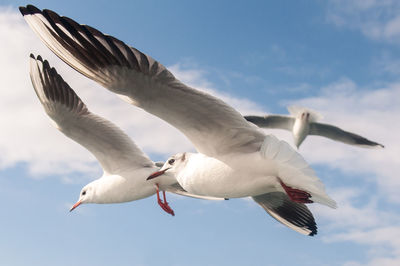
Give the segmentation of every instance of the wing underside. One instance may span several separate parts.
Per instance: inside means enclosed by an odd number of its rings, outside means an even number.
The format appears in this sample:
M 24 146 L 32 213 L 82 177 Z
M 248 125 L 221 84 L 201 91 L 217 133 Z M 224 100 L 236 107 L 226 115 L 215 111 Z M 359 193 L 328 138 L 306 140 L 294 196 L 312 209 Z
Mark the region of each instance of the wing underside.
M 293 125 L 295 121 L 296 120 L 292 117 L 288 116 L 274 115 L 268 115 L 264 116 L 244 116 L 245 119 L 250 122 L 258 126 L 258 127 L 267 128 L 275 128 L 287 130 L 292 131 Z
M 58 129 L 67 136 L 88 149 L 99 161 L 105 171 L 109 173 L 114 173 L 124 169 L 131 169 L 135 167 L 152 167 L 154 164 L 131 140 L 123 131 L 110 122 L 90 112 L 82 101 L 57 72 L 54 68 L 51 68 L 47 60 L 43 60 L 39 55 L 36 59 L 32 54 L 30 60 L 30 72 L 32 83 L 36 93 L 46 112 L 49 116 L 56 124 Z
M 103 34 L 99 31 L 87 25 L 81 25 L 69 18 L 60 16 L 51 10 L 40 10 L 33 6 L 29 5 L 25 7 L 20 7 L 21 12 L 28 23 L 35 32 L 54 53 L 76 70 L 126 99 L 131 103 L 161 118 L 177 128 L 189 138 L 199 152 L 214 157 L 236 152 L 247 153 L 257 151 L 264 138 L 263 133 L 258 131 L 256 127 L 251 126 L 237 111 L 217 98 L 189 87 L 179 81 L 161 64 L 149 56 L 111 36 Z
M 378 146 L 383 148 L 383 145 L 373 141 L 367 139 L 359 135 L 349 132 L 343 130 L 335 126 L 330 125 L 321 123 L 310 123 L 310 128 L 309 135 L 317 135 L 325 137 L 348 144 L 352 145 L 356 145 L 370 147 L 374 147 Z
M 300 233 L 311 236 L 317 234 L 317 226 L 315 222 L 314 218 L 311 212 L 305 204 L 298 203 L 291 201 L 285 193 L 281 192 L 273 192 L 264 194 L 258 196 L 252 197 L 261 207 L 275 219 L 284 225 Z

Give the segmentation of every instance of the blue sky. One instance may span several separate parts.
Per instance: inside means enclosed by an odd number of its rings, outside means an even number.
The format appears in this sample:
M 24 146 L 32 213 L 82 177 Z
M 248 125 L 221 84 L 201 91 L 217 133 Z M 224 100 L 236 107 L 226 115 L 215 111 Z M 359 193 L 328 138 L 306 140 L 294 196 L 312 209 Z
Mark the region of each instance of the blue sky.
M 298 265 L 400 265 L 400 214 L 399 210 L 400 132 L 400 53 L 400 5 L 395 1 L 317 0 L 313 1 L 254 1 L 250 2 L 214 1 L 131 1 L 127 3 L 120 1 L 0 1 L 0 49 L 2 80 L 0 95 L 0 200 L 2 204 L 0 235 L 0 265 Z M 32 32 L 20 15 L 17 6 L 29 4 L 49 9 L 112 35 L 148 54 L 170 68 L 182 81 L 221 97 L 244 114 L 287 113 L 286 106 L 292 104 L 302 105 L 319 111 L 324 117 L 323 122 L 332 123 L 386 145 L 384 150 L 356 148 L 317 137 L 309 137 L 299 150 L 325 184 L 328 192 L 338 203 L 339 208 L 334 210 L 321 206 L 311 206 L 319 228 L 318 236 L 308 238 L 282 226 L 251 201 L 243 198 L 222 202 L 210 202 L 169 195 L 169 200 L 177 215 L 171 218 L 157 206 L 155 196 L 135 202 L 112 205 L 83 205 L 71 214 L 67 211 L 77 199 L 82 186 L 101 175 L 101 169 L 92 155 L 52 127 L 33 91 L 28 74 L 28 56 L 31 51 L 48 59 L 92 111 L 114 122 L 123 129 L 155 160 L 164 160 L 171 154 L 193 149 L 190 143 L 177 131 L 156 118 L 123 102 L 114 95 L 71 70 L 48 50 Z M 277 136 L 293 144 L 291 133 L 277 130 L 267 130 Z

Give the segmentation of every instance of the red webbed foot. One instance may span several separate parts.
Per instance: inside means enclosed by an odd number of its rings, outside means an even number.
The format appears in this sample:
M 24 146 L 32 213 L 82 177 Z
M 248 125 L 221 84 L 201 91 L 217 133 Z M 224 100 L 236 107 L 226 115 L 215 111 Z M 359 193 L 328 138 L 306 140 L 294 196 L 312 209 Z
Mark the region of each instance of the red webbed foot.
M 159 205 L 164 211 L 173 216 L 175 215 L 174 212 L 170 206 L 169 206 L 167 201 L 166 200 L 166 195 L 164 190 L 163 193 L 163 199 L 164 201 L 161 200 L 159 194 L 159 188 L 158 184 L 156 184 L 157 196 L 157 201 Z
M 279 181 L 281 185 L 284 189 L 287 194 L 292 201 L 299 203 L 312 203 L 314 202 L 310 199 L 311 197 L 311 196 L 308 192 L 298 189 L 293 188 L 284 184 L 279 178 Z

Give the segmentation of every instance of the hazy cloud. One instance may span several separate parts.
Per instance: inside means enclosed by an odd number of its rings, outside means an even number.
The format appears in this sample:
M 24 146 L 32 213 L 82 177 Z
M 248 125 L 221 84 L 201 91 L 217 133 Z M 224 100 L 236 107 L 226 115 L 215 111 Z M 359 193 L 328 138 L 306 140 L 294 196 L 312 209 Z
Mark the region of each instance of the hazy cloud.
M 327 20 L 332 23 L 340 27 L 347 27 L 352 29 L 361 31 L 365 35 L 370 38 L 377 40 L 382 40 L 392 42 L 400 42 L 400 2 L 395 0 L 330 0 L 328 4 L 327 13 Z
M 398 192 L 400 188 L 400 180 L 397 174 L 400 170 L 400 138 L 400 125 L 397 121 L 400 114 L 400 83 L 395 83 L 373 89 L 361 88 L 354 82 L 347 78 L 343 78 L 338 81 L 325 87 L 314 97 L 304 98 L 294 102 L 285 102 L 285 104 L 294 104 L 308 107 L 318 111 L 325 117 L 320 121 L 333 124 L 347 130 L 384 144 L 385 149 L 365 149 L 351 146 L 320 137 L 310 135 L 299 149 L 306 159 L 315 166 L 320 165 L 342 173 L 339 180 L 333 181 L 338 187 L 328 187 L 328 192 L 338 203 L 338 209 L 331 210 L 322 206 L 313 206 L 317 213 L 324 222 L 327 231 L 324 240 L 328 242 L 353 242 L 367 247 L 369 251 L 367 260 L 363 262 L 349 262 L 345 265 L 397 265 L 400 261 L 400 244 L 398 236 L 400 232 L 400 212 L 395 212 L 400 202 Z M 281 131 L 275 131 L 279 137 L 286 139 L 289 143 L 293 143 L 291 134 Z M 323 170 L 319 175 L 322 180 L 326 179 L 330 171 Z

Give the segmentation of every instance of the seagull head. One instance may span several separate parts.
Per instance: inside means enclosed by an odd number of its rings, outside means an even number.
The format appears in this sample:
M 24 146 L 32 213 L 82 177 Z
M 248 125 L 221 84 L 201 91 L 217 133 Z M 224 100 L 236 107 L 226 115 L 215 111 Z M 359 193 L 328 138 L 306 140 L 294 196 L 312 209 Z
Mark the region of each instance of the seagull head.
M 84 187 L 82 189 L 80 193 L 79 200 L 71 207 L 70 212 L 72 211 L 80 205 L 85 203 L 89 203 L 94 201 L 95 193 L 95 186 L 92 181 L 92 183 L 90 183 Z
M 307 111 L 303 112 L 302 111 L 300 119 L 303 121 L 305 121 L 309 122 L 310 120 L 310 113 Z
M 178 153 L 178 154 L 171 156 L 159 170 L 151 174 L 147 179 L 148 180 L 154 179 L 154 178 L 165 175 L 174 177 L 174 180 L 178 172 L 186 165 L 187 159 L 187 153 Z

